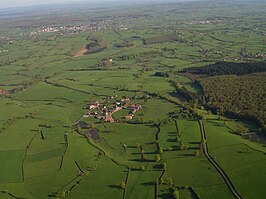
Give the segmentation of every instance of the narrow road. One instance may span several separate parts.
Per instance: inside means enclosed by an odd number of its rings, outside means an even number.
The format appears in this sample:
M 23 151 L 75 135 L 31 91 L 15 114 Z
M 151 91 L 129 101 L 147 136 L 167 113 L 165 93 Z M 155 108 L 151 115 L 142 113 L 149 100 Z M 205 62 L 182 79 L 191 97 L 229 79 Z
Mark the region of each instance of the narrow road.
M 230 179 L 227 175 L 218 164 L 210 155 L 208 150 L 207 141 L 207 140 L 205 130 L 203 123 L 199 120 L 198 121 L 200 128 L 202 139 L 203 140 L 205 140 L 206 142 L 203 143 L 203 152 L 205 156 L 209 161 L 215 168 L 219 173 L 230 190 L 233 195 L 238 199 L 243 199 L 243 197 L 238 193 Z

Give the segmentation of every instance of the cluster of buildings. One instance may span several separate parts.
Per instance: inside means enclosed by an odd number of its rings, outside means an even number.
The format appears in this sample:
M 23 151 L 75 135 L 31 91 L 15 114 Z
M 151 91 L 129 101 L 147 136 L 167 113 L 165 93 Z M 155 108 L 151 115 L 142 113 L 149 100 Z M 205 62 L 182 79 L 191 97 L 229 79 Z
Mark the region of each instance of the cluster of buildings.
M 91 32 L 95 32 L 109 29 L 110 27 L 114 28 L 115 25 L 110 21 L 97 21 L 97 23 L 95 22 L 91 22 L 91 23 L 86 25 L 82 24 L 69 26 L 65 26 L 49 25 L 37 28 L 37 29 L 26 34 L 30 36 L 36 35 L 42 33 L 51 33 L 58 32 L 64 34 L 77 34 L 83 32 L 89 31 Z M 118 30 L 118 27 L 117 28 Z
M 0 50 L 0 54 L 1 53 L 9 52 L 9 50 L 7 50 L 3 49 L 5 50 Z
M 141 105 L 134 104 L 130 106 L 131 111 L 130 111 L 129 115 L 125 116 L 124 115 L 124 119 L 129 120 L 133 119 L 135 113 L 139 110 L 140 110 L 141 106 Z
M 213 19 L 201 20 L 197 20 L 188 22 L 189 25 L 198 24 L 213 24 L 222 23 L 225 21 L 223 19 L 219 19 L 215 18 Z
M 104 65 L 109 65 L 113 63 L 113 59 L 111 58 L 107 58 L 109 59 L 104 59 L 99 62 Z
M 255 53 L 254 57 L 255 55 L 255 58 L 266 58 L 266 53 L 262 53 L 258 52 L 260 53 Z
M 134 115 L 137 111 L 141 109 L 141 105 L 135 104 L 132 102 L 130 98 L 123 98 L 119 100 L 116 100 L 115 97 L 117 96 L 113 96 L 109 97 L 104 98 L 104 102 L 109 101 L 113 99 L 113 102 L 108 104 L 109 103 L 99 103 L 98 101 L 90 103 L 87 108 L 89 110 L 88 113 L 83 116 L 84 117 L 93 117 L 95 118 L 104 120 L 106 122 L 115 122 L 115 119 L 113 118 L 113 114 L 123 109 L 129 109 L 129 114 L 123 117 L 122 119 L 130 120 L 133 119 Z
M 241 58 L 253 58 L 262 59 L 266 58 L 266 53 L 265 53 L 258 52 L 254 54 L 250 53 L 241 54 Z
M 88 28 L 88 27 L 84 25 L 65 26 L 47 25 L 49 26 L 40 27 L 37 29 L 33 31 L 28 33 L 29 36 L 31 36 L 42 33 L 53 33 L 57 32 L 64 33 L 78 33 L 83 32 L 89 29 Z

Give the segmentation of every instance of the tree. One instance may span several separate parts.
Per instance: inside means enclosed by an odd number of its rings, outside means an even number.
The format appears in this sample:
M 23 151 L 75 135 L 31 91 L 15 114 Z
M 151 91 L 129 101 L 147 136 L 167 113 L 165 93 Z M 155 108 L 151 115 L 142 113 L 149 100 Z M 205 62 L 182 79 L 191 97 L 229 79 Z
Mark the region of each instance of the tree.
M 159 180 L 159 184 L 164 184 L 165 182 L 164 178 L 160 178 Z
M 123 189 L 127 188 L 126 187 L 126 183 L 127 182 L 123 181 L 120 183 L 120 188 Z
M 172 194 L 174 198 L 175 199 L 180 199 L 180 195 L 178 190 L 174 190 Z
M 180 144 L 180 150 L 185 150 L 185 145 L 181 143 Z
M 65 144 L 68 145 L 68 133 L 65 133 L 64 136 Z
M 184 150 L 188 150 L 189 149 L 189 145 L 184 145 Z
M 162 167 L 165 171 L 167 167 L 167 166 L 165 162 L 162 163 Z
M 123 147 L 126 152 L 127 146 L 126 144 L 125 144 L 123 144 Z
M 180 136 L 177 135 L 176 137 L 176 141 L 179 145 L 181 141 Z
M 159 153 L 162 154 L 163 152 L 163 150 L 161 146 L 159 149 Z
M 65 198 L 66 196 L 66 192 L 64 190 L 62 193 L 62 197 Z
M 224 121 L 223 124 L 224 128 L 226 125 L 226 121 Z
M 140 170 L 143 171 L 147 170 L 146 169 L 145 165 L 141 164 L 140 166 Z
M 168 148 L 167 146 L 167 151 L 172 151 L 173 149 L 170 145 Z
M 179 128 L 177 133 L 180 138 L 181 136 L 181 130 Z
M 245 129 L 246 128 L 241 125 L 238 125 L 237 128 L 237 133 L 241 135 L 243 135 L 247 133 L 247 130 Z
M 205 144 L 207 143 L 206 139 L 202 139 L 201 143 L 202 141 L 202 144 L 206 145 Z
M 145 156 L 145 152 L 144 149 L 141 149 L 140 154 L 141 152 L 141 161 L 144 161 L 148 158 Z
M 173 185 L 174 184 L 172 178 L 170 176 L 167 180 L 167 184 L 169 185 Z
M 42 140 L 44 140 L 44 135 L 42 130 L 40 130 L 40 132 Z
M 158 162 L 162 159 L 161 158 L 159 154 L 158 153 L 155 157 L 155 161 Z

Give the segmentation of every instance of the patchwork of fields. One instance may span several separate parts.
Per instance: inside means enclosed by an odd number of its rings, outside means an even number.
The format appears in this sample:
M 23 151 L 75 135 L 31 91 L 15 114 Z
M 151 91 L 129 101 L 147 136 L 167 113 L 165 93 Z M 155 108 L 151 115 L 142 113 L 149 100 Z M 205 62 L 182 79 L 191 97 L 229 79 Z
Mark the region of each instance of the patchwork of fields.
M 221 168 L 233 184 L 239 195 L 244 198 L 261 198 L 265 197 L 266 171 L 264 166 L 266 158 L 266 149 L 264 145 L 243 138 L 236 133 L 240 127 L 250 132 L 257 128 L 256 124 L 216 115 L 206 110 L 195 102 L 188 101 L 177 93 L 173 81 L 190 92 L 202 96 L 202 90 L 188 77 L 178 74 L 182 68 L 205 65 L 221 60 L 241 60 L 240 49 L 246 47 L 251 55 L 266 49 L 262 42 L 265 38 L 260 29 L 251 27 L 265 27 L 265 23 L 258 19 L 261 15 L 262 10 L 256 6 L 257 15 L 239 23 L 239 18 L 243 17 L 243 12 L 228 8 L 228 12 L 238 16 L 233 19 L 227 19 L 225 11 L 221 13 L 221 20 L 214 20 L 210 23 L 201 23 L 194 18 L 186 18 L 187 22 L 181 23 L 165 30 L 165 26 L 169 25 L 173 16 L 181 18 L 184 14 L 177 8 L 180 13 L 169 12 L 169 16 L 157 16 L 162 12 L 172 10 L 172 6 L 165 6 L 156 14 L 156 7 L 147 12 L 153 17 L 144 17 L 143 21 L 126 16 L 124 12 L 118 18 L 115 11 L 106 11 L 117 23 L 128 19 L 128 28 L 120 29 L 116 28 L 92 32 L 83 32 L 76 34 L 42 33 L 34 37 L 22 36 L 1 44 L 0 50 L 9 49 L 4 53 L 0 53 L 0 90 L 5 91 L 0 97 L 0 198 L 12 199 L 67 198 L 74 199 L 91 198 L 140 199 L 146 198 L 171 199 L 177 191 L 182 199 L 199 198 L 234 198 L 234 194 L 214 165 L 207 159 L 203 149 L 207 145 L 211 157 Z M 206 19 L 205 11 L 210 11 L 213 15 L 212 6 L 198 9 L 197 14 L 200 19 Z M 121 108 L 111 116 L 115 122 L 108 122 L 104 120 L 109 114 L 106 109 Z M 88 50 L 87 54 L 75 56 L 83 47 L 89 44 L 98 48 Z M 200 122 L 204 125 L 207 139 L 202 138 Z M 165 20 L 165 25 L 157 27 L 155 17 L 160 21 Z M 90 110 L 90 105 L 98 103 L 100 108 Z M 253 10 L 244 5 L 245 11 L 255 14 Z M 137 10 L 128 8 L 128 12 L 139 14 Z M 19 27 L 14 27 L 13 32 L 21 33 Z M 157 72 L 170 75 L 158 76 Z M 133 118 L 125 119 L 130 113 Z M 124 107 L 119 104 L 126 101 Z M 24 32 L 35 30 L 30 28 Z

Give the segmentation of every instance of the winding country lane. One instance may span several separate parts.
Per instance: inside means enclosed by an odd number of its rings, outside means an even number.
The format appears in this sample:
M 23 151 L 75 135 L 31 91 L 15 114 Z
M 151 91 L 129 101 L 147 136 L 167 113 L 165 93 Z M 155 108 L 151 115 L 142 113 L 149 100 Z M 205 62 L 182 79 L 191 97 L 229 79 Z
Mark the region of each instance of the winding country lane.
M 230 179 L 227 175 L 218 164 L 210 155 L 208 150 L 207 141 L 207 139 L 204 126 L 202 122 L 203 121 L 198 120 L 198 121 L 200 128 L 202 139 L 203 140 L 204 140 L 207 142 L 203 142 L 203 152 L 205 156 L 209 161 L 215 168 L 219 173 L 223 179 L 233 195 L 238 199 L 243 199 L 243 197 L 238 193 Z

